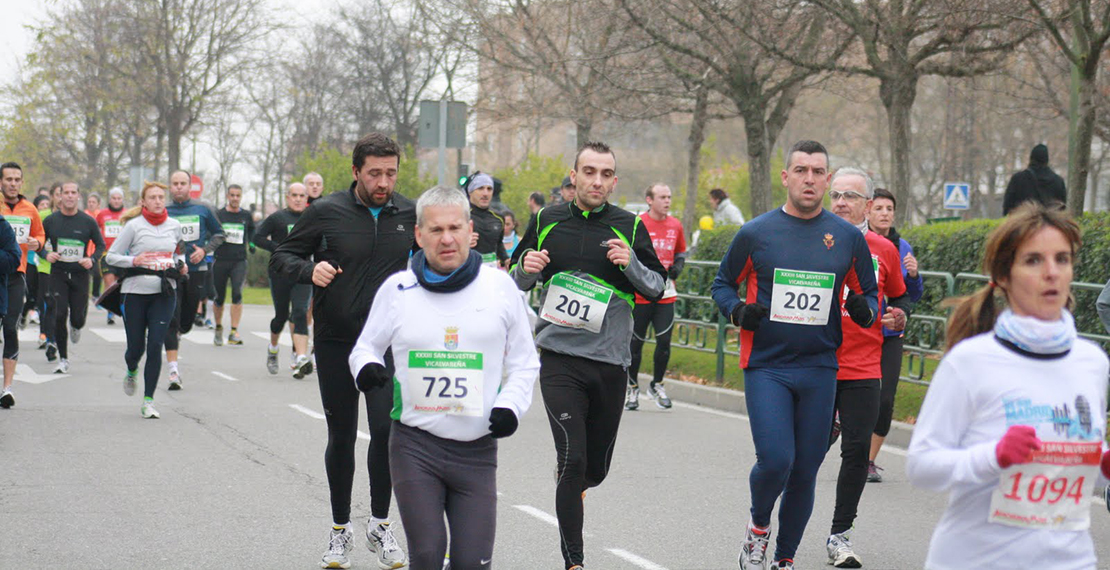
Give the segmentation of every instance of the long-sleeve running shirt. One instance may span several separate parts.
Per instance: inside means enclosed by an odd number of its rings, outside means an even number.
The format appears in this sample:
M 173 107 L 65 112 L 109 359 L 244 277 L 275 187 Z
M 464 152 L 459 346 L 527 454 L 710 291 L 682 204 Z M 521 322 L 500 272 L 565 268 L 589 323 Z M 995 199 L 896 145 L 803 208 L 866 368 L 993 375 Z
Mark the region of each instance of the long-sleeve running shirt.
M 207 263 L 203 260 L 197 264 L 193 264 L 189 258 L 194 251 L 193 247 L 201 247 L 209 256 L 223 244 L 226 237 L 214 209 L 209 205 L 201 201 L 189 199 L 183 202 L 170 201 L 166 206 L 167 213 L 181 224 L 181 233 L 186 242 L 185 254 L 190 272 L 207 271 Z
M 796 218 L 779 207 L 746 223 L 736 235 L 721 264 L 712 286 L 712 295 L 722 313 L 728 317 L 738 303 L 760 303 L 771 310 L 757 331 L 740 330 L 740 368 L 772 367 L 779 368 L 817 367 L 838 368 L 836 349 L 842 342 L 841 295 L 846 282 L 852 291 L 863 294 L 875 319 L 878 313 L 878 290 L 870 251 L 861 230 L 825 209 L 811 219 Z M 746 296 L 742 301 L 737 292 L 741 283 L 746 283 Z
M 287 237 L 301 216 L 303 212 L 294 212 L 287 208 L 275 212 L 262 221 L 253 237 L 253 243 L 259 247 L 272 253 Z
M 60 258 L 54 264 L 57 268 L 68 271 L 88 271 L 79 265 L 80 260 L 86 257 L 89 242 L 95 244 L 94 253 L 90 257 L 95 260 L 105 253 L 106 247 L 97 222 L 83 211 L 78 211 L 73 215 L 66 215 L 60 210 L 42 221 L 47 240 L 53 252 L 59 253 Z

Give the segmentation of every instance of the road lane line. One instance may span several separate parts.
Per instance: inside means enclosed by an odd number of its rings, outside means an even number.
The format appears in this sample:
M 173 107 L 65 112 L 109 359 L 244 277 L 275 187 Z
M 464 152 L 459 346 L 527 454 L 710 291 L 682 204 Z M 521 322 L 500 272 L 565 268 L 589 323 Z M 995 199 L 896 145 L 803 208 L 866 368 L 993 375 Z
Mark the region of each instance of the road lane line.
M 218 371 L 212 371 L 212 374 L 230 381 L 236 382 L 240 380 L 231 376 Z
M 612 548 L 608 548 L 607 551 L 644 570 L 667 570 L 665 567 L 661 566 L 627 551 L 620 549 Z
M 289 407 L 295 410 L 315 419 L 322 420 L 326 419 L 324 415 L 297 404 L 289 404 Z M 360 430 L 357 433 L 357 438 L 369 441 L 371 440 L 370 435 Z
M 536 518 L 557 528 L 558 526 L 558 522 L 557 518 L 539 509 L 526 505 L 512 505 L 517 509 Z

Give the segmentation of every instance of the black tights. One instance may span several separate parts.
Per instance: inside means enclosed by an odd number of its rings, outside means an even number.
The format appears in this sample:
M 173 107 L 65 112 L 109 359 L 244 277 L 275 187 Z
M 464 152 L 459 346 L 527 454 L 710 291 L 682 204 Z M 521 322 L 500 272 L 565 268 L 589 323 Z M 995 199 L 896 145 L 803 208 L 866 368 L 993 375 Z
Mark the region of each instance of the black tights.
M 674 303 L 669 303 L 636 304 L 633 311 L 633 337 L 631 343 L 631 362 L 628 372 L 628 379 L 629 385 L 634 387 L 638 386 L 638 375 L 642 357 L 643 346 L 645 342 L 649 323 L 654 330 L 656 344 L 653 360 L 653 386 L 662 382 L 669 361 L 671 350 L 671 338 L 673 330 L 674 316 Z

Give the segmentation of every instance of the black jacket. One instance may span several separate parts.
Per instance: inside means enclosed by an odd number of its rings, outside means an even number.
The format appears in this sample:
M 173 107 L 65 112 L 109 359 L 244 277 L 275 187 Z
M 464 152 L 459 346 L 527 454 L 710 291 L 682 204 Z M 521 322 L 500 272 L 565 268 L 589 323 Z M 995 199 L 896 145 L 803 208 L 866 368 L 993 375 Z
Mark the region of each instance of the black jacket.
M 415 202 L 395 193 L 376 218 L 356 197 L 353 183 L 347 192 L 337 192 L 321 198 L 306 209 L 290 234 L 276 248 L 271 258 L 270 267 L 275 273 L 299 283 L 312 283 L 312 275 L 316 262 L 328 261 L 342 270 L 327 287 L 314 286 L 313 309 L 315 322 L 314 339 L 319 340 L 354 343 L 361 332 L 377 290 L 388 276 L 405 269 L 410 254 L 414 248 L 414 230 L 416 223 Z
M 1011 211 L 1027 201 L 1035 201 L 1047 206 L 1056 203 L 1066 206 L 1067 198 L 1065 181 L 1048 166 L 1032 165 L 1030 167 L 1013 175 L 1010 180 L 1005 191 L 1003 202 L 1003 215 L 1008 215 Z
M 285 240 L 293 226 L 297 223 L 303 212 L 297 213 L 286 208 L 275 212 L 262 221 L 253 236 L 252 242 L 259 247 L 273 253 L 279 244 Z
M 504 223 L 502 218 L 495 213 L 488 209 L 484 209 L 471 205 L 470 211 L 474 229 L 479 235 L 478 242 L 474 250 L 483 255 L 495 253 L 499 261 L 510 259 L 504 248 Z

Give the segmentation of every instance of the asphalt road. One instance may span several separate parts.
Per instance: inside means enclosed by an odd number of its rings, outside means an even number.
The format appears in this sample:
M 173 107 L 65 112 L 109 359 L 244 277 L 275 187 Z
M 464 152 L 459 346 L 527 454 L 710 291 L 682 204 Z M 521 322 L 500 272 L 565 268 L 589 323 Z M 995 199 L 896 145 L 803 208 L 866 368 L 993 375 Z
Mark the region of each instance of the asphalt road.
M 325 547 L 330 512 L 323 460 L 326 435 L 315 376 L 295 381 L 288 372 L 289 348 L 282 348 L 282 374 L 270 376 L 264 366 L 269 308 L 247 305 L 242 328 L 246 345 L 213 347 L 211 330 L 197 330 L 184 337 L 181 354 L 184 390 L 166 392 L 165 373 L 155 398 L 161 420 L 140 418 L 141 391 L 129 398 L 122 393 L 123 326 L 106 327 L 103 313 L 93 310 L 80 344 L 71 348 L 71 374 L 58 377 L 32 342 L 23 342 L 20 373 L 15 384 L 16 407 L 0 411 L 0 568 L 315 568 Z M 640 411 L 625 413 L 609 479 L 586 498 L 586 563 L 592 569 L 733 569 L 748 508 L 748 474 L 755 457 L 745 417 L 679 404 L 671 411 L 660 411 L 644 399 Z M 562 569 L 554 513 L 554 452 L 538 388 L 533 406 L 517 434 L 500 444 L 498 531 L 494 565 L 504 570 Z M 906 482 L 902 452 L 893 448 L 880 456 L 886 481 L 866 487 L 853 539 L 868 569 L 921 568 L 933 528 L 947 497 L 917 491 Z M 831 452 L 820 473 L 815 510 L 797 558 L 798 569 L 825 567 L 824 544 L 832 514 L 838 458 Z M 352 516 L 360 535 L 369 512 L 366 464 L 359 460 Z M 1096 504 L 1092 528 L 1104 568 L 1110 565 L 1110 516 Z M 355 568 L 377 568 L 361 539 L 351 557 Z M 363 437 L 357 453 L 364 458 L 367 442 Z

